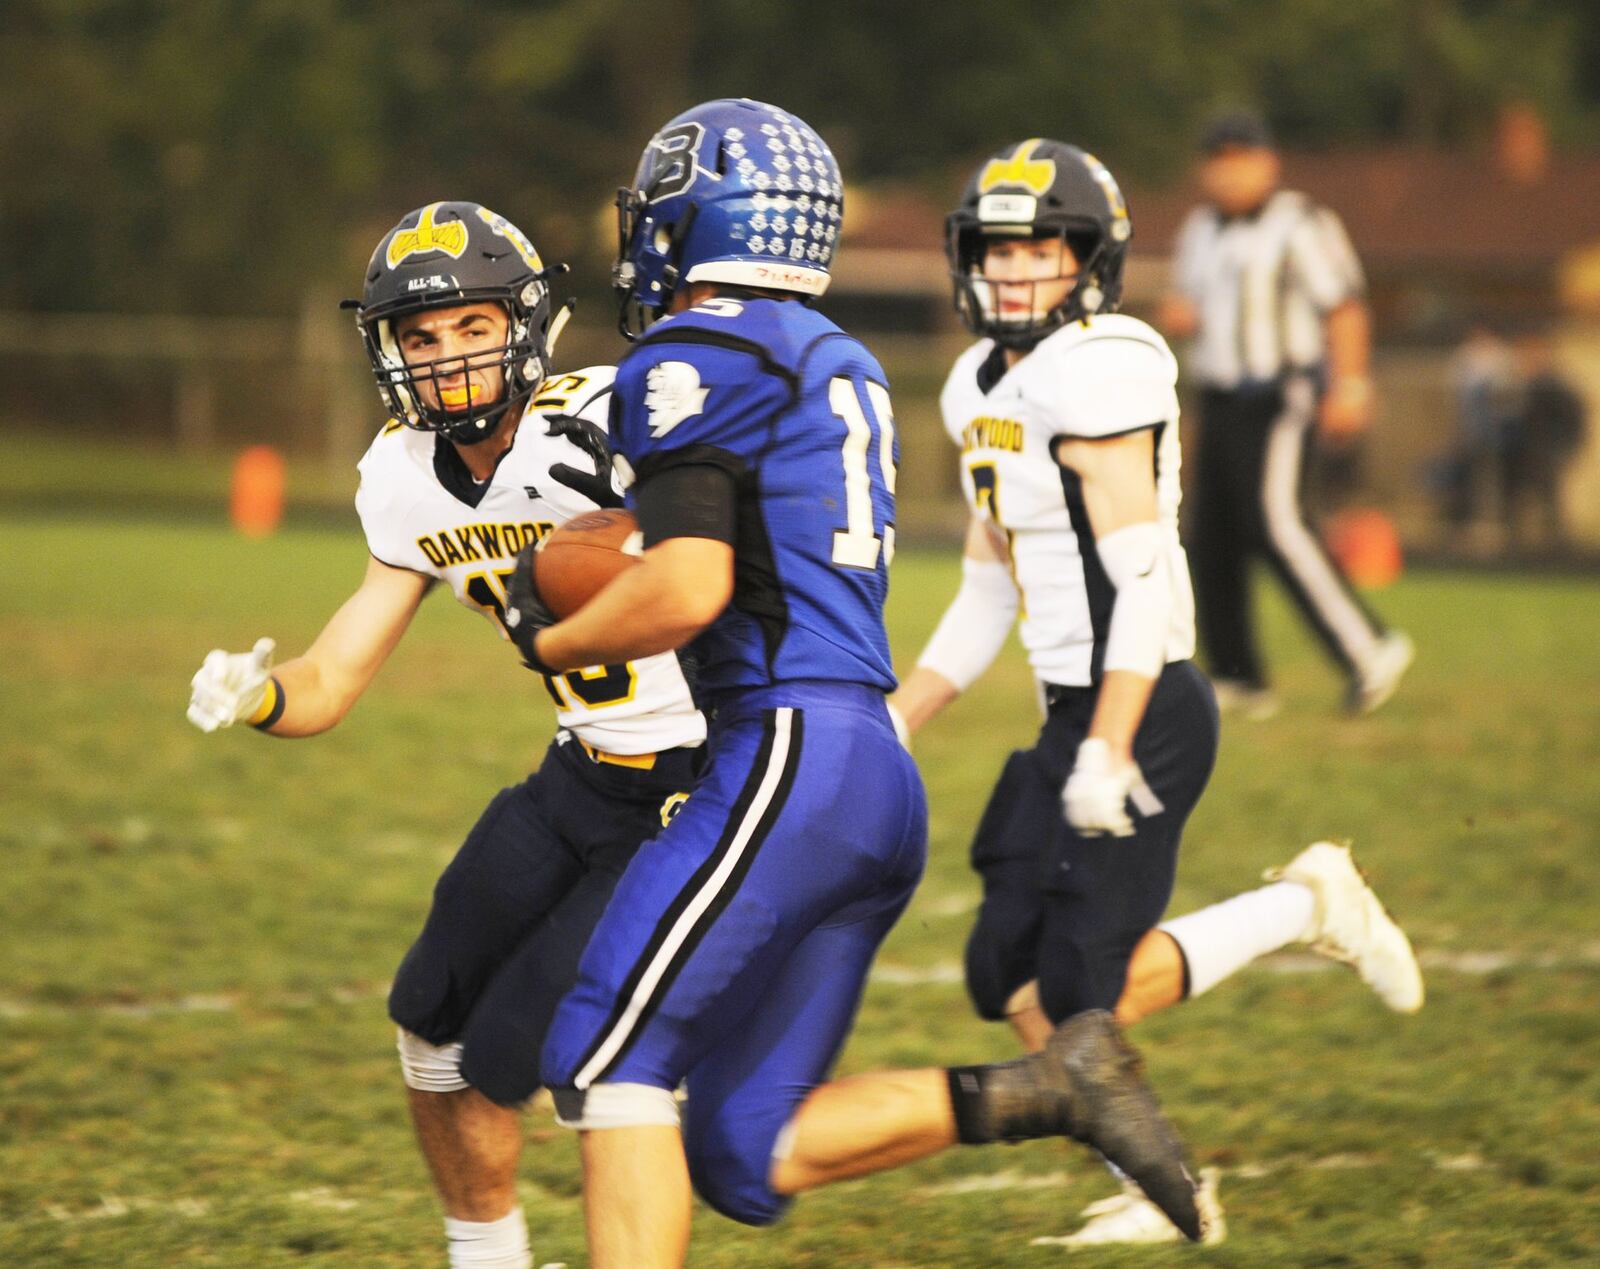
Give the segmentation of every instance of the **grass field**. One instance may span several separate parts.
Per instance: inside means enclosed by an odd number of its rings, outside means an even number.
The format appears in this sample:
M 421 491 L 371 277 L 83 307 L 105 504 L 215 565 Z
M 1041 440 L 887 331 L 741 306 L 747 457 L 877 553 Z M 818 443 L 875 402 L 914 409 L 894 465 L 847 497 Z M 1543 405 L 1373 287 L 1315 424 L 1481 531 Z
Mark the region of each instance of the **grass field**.
M 295 530 L 252 544 L 203 523 L 0 516 L 7 565 L 0 600 L 0 774 L 6 812 L 0 824 L 0 1264 L 62 1266 L 430 1265 L 442 1262 L 438 1213 L 406 1121 L 383 998 L 386 979 L 422 919 L 433 879 L 488 796 L 535 762 L 550 729 L 542 692 L 468 615 L 436 597 L 353 717 L 327 737 L 285 744 L 241 730 L 205 738 L 183 721 L 188 678 L 209 647 L 245 648 L 263 632 L 297 651 L 358 580 L 365 558 L 356 530 Z M 1189 831 L 1174 910 L 1225 897 L 1317 836 L 1349 837 L 1430 964 L 1430 1004 L 1416 1019 L 1389 1016 L 1353 976 L 1282 958 L 1138 1028 L 1154 1081 L 1202 1162 L 1220 1166 L 1232 1237 L 1218 1249 L 1127 1249 L 1079 1259 L 1110 1265 L 1472 1265 L 1600 1262 L 1600 588 L 1594 582 L 1432 574 L 1409 577 L 1382 598 L 1386 613 L 1416 636 L 1421 658 L 1400 697 L 1371 721 L 1337 716 L 1335 679 L 1277 605 L 1265 614 L 1288 708 L 1271 723 L 1227 726 L 1219 769 Z M 804 1198 L 778 1229 L 751 1232 L 699 1211 L 693 1265 L 1046 1265 L 1071 1256 L 1028 1240 L 1075 1229 L 1079 1209 L 1112 1187 L 1084 1152 L 1042 1144 L 967 1151 Z M 1014 653 L 918 745 L 933 811 L 932 861 L 922 890 L 886 947 L 843 1068 L 985 1060 L 1011 1054 L 1007 1034 L 971 1018 L 956 971 L 975 896 L 964 847 L 999 761 L 1035 724 L 1025 668 Z M 538 1261 L 584 1261 L 574 1141 L 535 1114 L 521 1178 Z M 955 577 L 948 557 L 907 551 L 897 560 L 892 622 L 898 656 L 913 655 Z

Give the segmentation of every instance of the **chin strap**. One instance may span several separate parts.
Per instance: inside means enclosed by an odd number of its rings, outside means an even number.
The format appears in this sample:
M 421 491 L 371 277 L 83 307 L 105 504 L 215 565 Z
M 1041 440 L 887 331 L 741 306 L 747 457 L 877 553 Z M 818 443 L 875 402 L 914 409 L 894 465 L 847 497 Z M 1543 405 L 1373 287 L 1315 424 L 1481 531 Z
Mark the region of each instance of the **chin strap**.
M 545 342 L 546 353 L 545 360 L 547 366 L 554 364 L 554 355 L 557 342 L 576 308 L 576 298 L 569 298 L 562 305 L 551 320 Z
M 492 413 L 486 413 L 473 422 L 473 430 L 469 433 L 462 424 L 436 429 L 438 433 L 455 443 L 469 446 L 483 441 L 494 435 L 508 410 L 520 410 L 537 389 L 536 384 L 494 408 Z M 486 426 L 477 431 L 475 424 L 481 422 Z

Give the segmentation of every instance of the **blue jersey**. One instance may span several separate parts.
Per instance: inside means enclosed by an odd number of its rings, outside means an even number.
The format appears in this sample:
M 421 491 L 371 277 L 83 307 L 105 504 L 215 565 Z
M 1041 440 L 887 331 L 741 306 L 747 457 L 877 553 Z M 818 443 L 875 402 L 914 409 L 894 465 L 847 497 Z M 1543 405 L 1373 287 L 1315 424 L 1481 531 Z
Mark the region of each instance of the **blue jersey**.
M 660 470 L 683 463 L 712 464 L 733 474 L 738 492 L 734 594 L 730 605 L 693 646 L 703 665 L 701 685 L 712 692 L 802 680 L 854 681 L 890 691 L 895 685 L 882 615 L 894 542 L 894 477 L 898 455 L 885 374 L 865 347 L 819 313 L 796 302 L 720 297 L 653 325 L 617 370 L 612 440 L 641 486 Z

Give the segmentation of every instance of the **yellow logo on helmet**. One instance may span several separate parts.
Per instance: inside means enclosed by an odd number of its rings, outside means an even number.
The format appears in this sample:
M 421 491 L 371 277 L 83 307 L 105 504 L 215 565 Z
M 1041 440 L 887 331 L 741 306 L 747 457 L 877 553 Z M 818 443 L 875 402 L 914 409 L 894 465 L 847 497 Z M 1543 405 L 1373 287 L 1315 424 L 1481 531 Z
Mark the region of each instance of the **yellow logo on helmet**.
M 390 241 L 386 254 L 387 264 L 392 270 L 411 255 L 439 251 L 458 259 L 467 247 L 468 234 L 465 225 L 458 220 L 436 225 L 434 216 L 441 203 L 434 203 L 423 208 L 416 228 L 397 232 Z
M 1036 195 L 1044 195 L 1055 180 L 1056 166 L 1052 159 L 1030 159 L 1031 152 L 1043 142 L 1039 137 L 1021 142 L 1010 157 L 1005 159 L 990 159 L 979 176 L 978 191 L 982 195 L 1001 185 L 1021 185 Z
M 537 271 L 542 270 L 542 262 L 536 250 L 529 239 L 514 225 L 503 217 L 483 207 L 479 207 L 476 214 L 494 233 L 507 239 L 516 249 L 530 269 Z

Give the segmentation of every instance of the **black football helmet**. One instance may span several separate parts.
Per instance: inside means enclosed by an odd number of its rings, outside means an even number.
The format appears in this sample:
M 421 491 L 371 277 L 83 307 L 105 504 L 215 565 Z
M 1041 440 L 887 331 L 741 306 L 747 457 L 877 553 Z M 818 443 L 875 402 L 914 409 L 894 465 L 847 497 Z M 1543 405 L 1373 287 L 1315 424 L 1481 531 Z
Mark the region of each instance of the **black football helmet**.
M 1069 322 L 1116 310 L 1121 299 L 1123 267 L 1132 230 L 1125 202 L 1115 179 L 1099 160 L 1079 148 L 1053 140 L 1034 138 L 1003 148 L 980 167 L 968 185 L 959 207 L 946 218 L 946 248 L 957 310 L 968 329 L 1007 347 L 1028 349 Z M 1048 238 L 1058 236 L 1070 247 L 1079 265 L 1077 281 L 1062 302 L 1043 315 L 1032 312 L 1016 319 L 999 317 L 992 283 L 982 274 L 987 243 L 998 237 Z
M 344 303 L 357 309 L 357 320 L 382 400 L 393 418 L 418 430 L 441 432 L 457 443 L 470 444 L 490 436 L 506 411 L 524 401 L 547 375 L 554 336 L 548 278 L 566 271 L 566 265 L 545 266 L 529 239 L 504 217 L 472 202 L 436 202 L 410 212 L 380 241 L 367 268 L 362 299 Z M 510 323 L 506 345 L 471 355 L 409 365 L 394 336 L 395 320 L 418 310 L 494 301 L 505 306 Z M 420 382 L 497 367 L 502 370 L 505 387 L 498 399 L 453 411 L 427 405 L 417 389 Z

